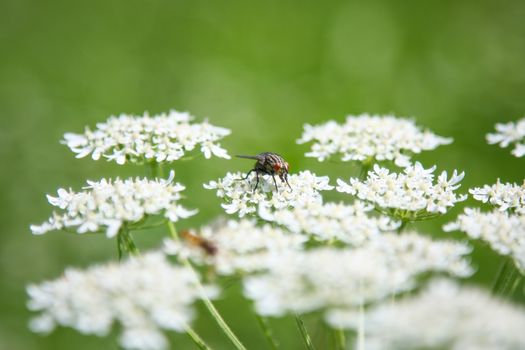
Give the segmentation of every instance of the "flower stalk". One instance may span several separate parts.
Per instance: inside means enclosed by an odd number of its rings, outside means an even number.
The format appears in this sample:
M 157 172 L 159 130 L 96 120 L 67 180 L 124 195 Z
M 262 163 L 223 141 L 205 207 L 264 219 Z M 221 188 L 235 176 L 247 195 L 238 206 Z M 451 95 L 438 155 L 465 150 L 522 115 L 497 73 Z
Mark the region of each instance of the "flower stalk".
M 128 253 L 132 255 L 138 255 L 140 254 L 139 250 L 135 244 L 132 237 L 126 224 L 123 224 L 119 231 L 117 235 L 117 244 L 118 260 L 121 260 L 124 252 Z
M 198 281 L 197 285 L 202 299 L 206 307 L 221 329 L 224 333 L 230 340 L 233 344 L 237 350 L 247 350 L 244 346 L 227 324 L 222 317 L 211 301 L 207 296 L 205 291 L 202 285 Z M 179 238 L 174 223 L 169 220 L 167 224 L 171 237 L 178 242 Z M 188 259 L 184 258 L 182 261 L 185 266 L 190 269 L 196 274 L 197 274 Z
M 313 344 L 310 336 L 308 332 L 302 319 L 299 314 L 295 314 L 295 319 L 299 329 L 304 342 L 307 349 L 310 350 L 315 350 L 315 348 Z
M 186 328 L 186 332 L 198 348 L 202 350 L 212 350 L 202 339 L 190 326 L 187 326 Z
M 520 273 L 510 258 L 504 257 L 496 278 L 492 291 L 494 295 L 507 296 L 511 296 L 519 284 L 521 277 Z
M 271 348 L 271 349 L 276 350 L 280 347 L 277 341 L 274 337 L 273 335 L 273 331 L 269 325 L 268 322 L 267 318 L 264 317 L 257 314 L 255 314 L 255 317 L 267 341 Z

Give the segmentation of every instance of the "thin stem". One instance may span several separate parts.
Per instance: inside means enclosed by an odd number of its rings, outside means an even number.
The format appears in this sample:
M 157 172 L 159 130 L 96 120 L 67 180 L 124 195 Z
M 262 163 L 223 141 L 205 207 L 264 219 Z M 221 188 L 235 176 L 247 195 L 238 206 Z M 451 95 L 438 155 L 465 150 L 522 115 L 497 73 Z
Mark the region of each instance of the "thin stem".
M 335 347 L 336 349 L 345 350 L 346 348 L 346 338 L 345 333 L 343 329 L 336 329 L 334 330 L 335 342 Z
M 164 169 L 162 164 L 160 163 L 156 163 L 157 165 L 158 172 L 158 176 L 161 178 L 164 178 Z
M 363 162 L 362 165 L 359 176 L 360 181 L 361 180 L 365 180 L 367 177 L 369 170 L 371 169 L 372 163 L 367 160 L 368 161 Z
M 117 235 L 117 244 L 118 260 L 121 260 L 124 252 L 128 252 L 130 254 L 135 255 L 139 255 L 140 253 L 132 238 L 128 227 L 125 222 L 121 227 Z
M 268 320 L 264 317 L 261 316 L 255 313 L 255 317 L 268 343 L 273 350 L 277 350 L 279 346 L 277 341 L 276 340 L 273 336 L 273 332 L 268 323 Z
M 358 331 L 357 350 L 365 350 L 365 316 L 364 303 L 361 303 L 359 309 Z
M 315 350 L 315 347 L 314 347 L 310 337 L 302 319 L 301 318 L 299 314 L 295 314 L 295 318 L 302 337 L 306 347 L 309 350 Z
M 199 291 L 201 297 L 206 307 L 219 326 L 226 335 L 238 350 L 247 350 L 229 327 L 213 304 L 207 296 L 205 291 L 202 285 L 197 278 L 197 287 Z M 178 242 L 180 239 L 178 236 L 175 226 L 172 221 L 167 222 L 171 237 Z M 197 276 L 198 276 L 193 267 L 187 258 L 183 258 L 182 263 L 189 269 Z
M 123 245 L 122 236 L 119 232 L 117 235 L 117 248 L 118 260 L 121 261 L 123 254 Z
M 154 160 L 150 162 L 149 161 L 148 166 L 150 175 L 154 178 L 158 176 L 158 171 L 159 167 L 157 162 Z
M 190 337 L 195 344 L 196 344 L 199 349 L 204 350 L 211 350 L 211 349 L 204 341 L 190 326 L 186 326 L 186 332 Z
M 519 274 L 517 270 L 514 265 L 515 264 L 512 264 L 509 272 L 506 279 L 505 278 L 504 291 L 505 295 L 511 295 L 510 291 L 517 278 Z
M 397 233 L 401 233 L 404 229 L 406 226 L 408 222 L 407 220 L 403 220 L 402 219 L 401 224 L 397 230 Z
M 515 279 L 513 284 L 510 290 L 509 295 L 513 296 L 516 289 L 520 283 L 523 277 L 520 273 Z
M 147 163 L 149 168 L 149 172 L 151 176 L 151 177 L 156 178 L 158 177 L 163 178 L 164 176 L 164 171 L 162 163 L 160 163 L 154 160 L 148 163 Z
M 503 257 L 503 260 L 499 270 L 492 290 L 493 294 L 498 295 L 505 295 L 505 290 L 513 272 L 512 270 L 514 267 L 512 266 L 513 264 L 508 257 Z

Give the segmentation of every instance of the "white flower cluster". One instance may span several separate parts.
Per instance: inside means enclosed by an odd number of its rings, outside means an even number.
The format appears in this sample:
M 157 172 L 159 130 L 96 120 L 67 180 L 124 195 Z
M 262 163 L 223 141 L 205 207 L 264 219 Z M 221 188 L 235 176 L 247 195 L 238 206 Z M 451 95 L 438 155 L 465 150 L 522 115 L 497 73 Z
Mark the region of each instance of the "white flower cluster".
M 413 120 L 388 115 L 384 116 L 363 114 L 358 116 L 348 116 L 342 125 L 332 120 L 324 124 L 314 126 L 306 124 L 302 136 L 297 142 L 302 143 L 314 141 L 310 152 L 306 153 L 306 157 L 315 157 L 321 162 L 335 154 L 341 154 L 342 161 L 368 161 L 374 159 L 378 161 L 394 161 L 397 166 L 405 167 L 411 164 L 410 154 L 434 149 L 441 145 L 451 144 L 452 139 L 438 136 L 427 130 L 423 130 L 415 124 Z
M 218 157 L 229 159 L 230 157 L 225 149 L 221 148 L 217 141 L 230 133 L 230 129 L 214 126 L 205 121 L 201 123 L 192 123 L 193 118 L 188 112 L 171 111 L 150 117 L 146 112 L 143 116 L 135 116 L 123 114 L 110 117 L 106 122 L 97 124 L 97 128 L 93 131 L 87 128 L 83 134 L 65 133 L 63 142 L 80 158 L 90 155 L 94 160 L 98 160 L 102 156 L 119 164 L 125 164 L 126 162 L 139 163 L 146 161 L 169 162 L 182 158 L 186 152 L 191 151 L 199 146 L 201 151 L 208 160 L 212 154 Z
M 439 213 L 443 214 L 456 203 L 466 199 L 467 195 L 457 195 L 454 191 L 460 187 L 459 182 L 464 178 L 464 172 L 458 174 L 455 169 L 450 179 L 447 178 L 447 172 L 443 171 L 438 177 L 434 185 L 434 173 L 436 166 L 425 170 L 418 161 L 413 165 L 405 168 L 403 173 L 391 173 L 389 169 L 374 165 L 373 171 L 369 172 L 366 180 L 362 181 L 355 178 L 350 178 L 350 184 L 338 179 L 337 191 L 356 195 L 360 199 L 372 203 L 379 209 L 386 209 L 396 217 L 409 215 L 408 220 L 416 220 L 429 213 L 434 214 Z
M 30 326 L 34 332 L 50 333 L 57 325 L 71 327 L 82 333 L 100 336 L 108 335 L 114 323 L 118 323 L 122 328 L 119 339 L 120 345 L 126 349 L 152 350 L 168 348 L 168 342 L 160 329 L 184 332 L 193 317 L 192 303 L 200 297 L 197 278 L 194 272 L 185 268 L 172 265 L 163 254 L 155 252 L 139 257 L 134 257 L 123 263 L 114 263 L 92 267 L 84 271 L 70 268 L 58 279 L 28 286 L 27 291 L 30 297 L 28 304 L 29 309 L 41 313 L 31 321 Z M 208 293 L 215 294 L 216 290 L 209 288 Z
M 469 191 L 476 200 L 496 206 L 502 211 L 508 210 L 520 214 L 525 214 L 525 183 L 520 186 L 516 184 L 506 183 L 502 184 L 499 179 L 495 185 L 485 185 L 481 188 L 470 189 Z
M 496 209 L 490 212 L 482 212 L 477 208 L 465 208 L 464 213 L 459 215 L 456 221 L 448 224 L 442 228 L 446 231 L 453 231 L 458 230 L 464 232 L 472 239 L 480 239 L 489 244 L 491 248 L 500 254 L 505 255 L 509 255 L 514 261 L 516 265 L 522 272 L 525 271 L 525 216 L 521 215 L 515 215 L 502 211 Z
M 132 223 L 142 220 L 148 215 L 163 214 L 167 219 L 174 221 L 194 215 L 198 211 L 186 209 L 177 203 L 181 197 L 180 192 L 185 189 L 180 183 L 173 183 L 174 171 L 167 180 L 160 179 L 154 180 L 136 178 L 124 180 L 117 179 L 113 181 L 104 179 L 98 182 L 88 181 L 84 191 L 78 192 L 62 189 L 58 189 L 58 197 L 47 196 L 50 204 L 61 209 L 61 213 L 54 212 L 52 216 L 47 221 L 40 225 L 31 225 L 31 231 L 35 234 L 43 234 L 52 230 L 59 230 L 74 227 L 78 233 L 94 232 L 104 229 L 108 238 L 114 237 L 124 223 Z
M 228 214 L 238 213 L 239 217 L 256 212 L 260 205 L 269 209 L 280 209 L 294 207 L 308 203 L 317 202 L 322 202 L 322 197 L 320 191 L 334 189 L 329 184 L 329 178 L 325 176 L 320 177 L 309 171 L 301 171 L 300 173 L 289 175 L 288 179 L 291 189 L 283 185 L 276 191 L 272 176 L 264 175 L 259 175 L 259 183 L 257 189 L 254 191 L 256 183 L 256 173 L 249 178 L 243 181 L 245 175 L 239 172 L 235 173 L 227 173 L 224 178 L 204 184 L 204 188 L 217 190 L 217 196 L 227 201 L 221 205 Z M 278 186 L 283 184 L 278 182 Z
M 315 202 L 289 209 L 284 209 L 273 212 L 262 210 L 259 211 L 259 216 L 265 220 L 274 222 L 285 227 L 289 230 L 295 233 L 303 233 L 313 236 L 316 240 L 325 241 L 337 240 L 355 246 L 360 246 L 370 240 L 375 239 L 381 236 L 383 232 L 395 230 L 400 226 L 400 222 L 393 221 L 389 216 L 371 216 L 370 213 L 374 207 L 357 200 L 351 205 L 340 203 L 324 203 Z
M 484 291 L 471 287 L 460 287 L 457 283 L 446 280 L 438 280 L 432 282 L 423 292 L 416 296 L 400 300 L 393 304 L 385 303 L 373 309 L 367 314 L 365 326 L 366 338 L 366 348 L 371 350 L 396 349 L 400 350 L 433 349 L 468 350 L 512 350 L 525 349 L 525 309 L 494 298 Z M 339 324 L 344 322 L 344 315 L 340 315 Z
M 185 239 L 177 241 L 170 239 L 164 241 L 164 250 L 168 254 L 190 259 L 198 263 L 211 265 L 220 275 L 229 275 L 238 272 L 253 272 L 266 268 L 271 261 L 277 259 L 286 252 L 292 250 L 300 250 L 308 237 L 302 235 L 292 234 L 267 224 L 260 227 L 252 220 L 245 219 L 238 221 L 229 220 L 225 223 L 203 227 L 198 234 L 192 233 L 196 238 Z M 207 247 L 200 244 L 196 240 L 205 240 Z M 210 255 L 209 247 L 213 247 L 214 252 Z
M 471 251 L 465 244 L 453 242 L 436 242 L 415 233 L 401 235 L 393 234 L 384 234 L 384 239 L 376 240 L 360 248 L 354 249 L 319 248 L 306 251 L 290 251 L 273 260 L 267 272 L 259 275 L 247 277 L 244 282 L 245 295 L 255 301 L 256 310 L 259 314 L 278 316 L 290 312 L 303 313 L 320 309 L 326 310 L 328 319 L 332 310 L 354 310 L 361 305 L 379 301 L 389 295 L 406 291 L 414 288 L 418 275 L 427 272 L 436 271 L 449 273 L 455 276 L 465 277 L 473 273 L 469 263 L 464 256 Z
M 502 148 L 506 148 L 510 144 L 514 144 L 514 148 L 511 153 L 517 157 L 523 157 L 525 154 L 525 117 L 515 122 L 510 122 L 505 124 L 499 123 L 495 125 L 496 133 L 490 133 L 486 136 L 488 144 L 499 144 Z

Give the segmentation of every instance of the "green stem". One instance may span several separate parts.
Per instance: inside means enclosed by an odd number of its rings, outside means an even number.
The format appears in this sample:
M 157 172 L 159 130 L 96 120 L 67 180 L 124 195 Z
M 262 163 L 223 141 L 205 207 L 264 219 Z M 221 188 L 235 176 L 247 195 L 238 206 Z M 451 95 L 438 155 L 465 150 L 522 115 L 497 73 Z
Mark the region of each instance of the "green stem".
M 123 254 L 123 244 L 122 237 L 120 233 L 118 233 L 117 236 L 117 248 L 118 260 L 121 261 Z
M 336 349 L 345 350 L 346 348 L 346 340 L 345 333 L 343 329 L 336 329 L 334 330 L 335 340 L 335 347 Z
M 211 350 L 211 349 L 202 339 L 190 326 L 186 326 L 186 332 L 190 337 L 195 344 L 196 344 L 199 349 L 204 350 Z
M 147 163 L 149 170 L 149 175 L 150 173 L 151 177 L 156 178 L 161 177 L 159 178 L 164 178 L 164 171 L 162 163 L 158 163 L 158 162 L 154 160 L 148 163 Z
M 402 219 L 401 224 L 397 230 L 397 233 L 401 233 L 405 228 L 408 222 L 407 220 L 403 220 Z
M 495 295 L 507 296 L 512 294 L 519 283 L 521 278 L 521 274 L 515 266 L 513 262 L 510 258 L 505 256 L 498 272 L 497 277 L 492 290 Z
M 357 350 L 365 350 L 365 316 L 364 305 L 365 304 L 361 303 L 359 309 L 358 331 Z
M 520 283 L 523 277 L 520 273 L 515 279 L 510 290 L 509 295 L 513 296 L 516 289 Z
M 261 316 L 255 313 L 255 317 L 268 343 L 273 350 L 277 350 L 279 346 L 277 341 L 276 340 L 273 336 L 273 332 L 268 323 L 268 320 L 264 317 Z
M 360 169 L 359 179 L 364 181 L 367 177 L 368 173 L 372 166 L 372 163 L 373 159 L 371 160 L 365 160 L 362 164 L 361 171 Z
M 299 314 L 295 314 L 295 318 L 302 337 L 306 347 L 309 350 L 315 350 L 315 347 L 314 347 L 310 337 L 302 319 L 301 318 Z
M 509 261 L 507 257 L 503 257 L 503 261 L 500 265 L 495 281 L 492 290 L 493 294 L 497 295 L 501 293 L 500 292 L 504 283 L 505 276 L 507 273 L 508 268 L 509 270 Z
M 159 167 L 157 162 L 154 160 L 147 164 L 149 169 L 149 173 L 152 178 L 156 178 L 158 175 L 158 171 Z
M 230 340 L 238 350 L 247 350 L 229 327 L 213 304 L 207 296 L 205 291 L 202 285 L 197 278 L 197 287 L 199 291 L 201 297 L 206 307 L 219 326 L 225 334 Z M 171 237 L 178 242 L 180 240 L 177 233 L 175 226 L 170 220 L 167 224 L 169 229 Z M 197 276 L 198 276 L 193 267 L 187 258 L 183 258 L 182 263 L 189 269 Z
M 123 257 L 123 253 L 126 252 L 133 255 L 138 255 L 140 254 L 139 250 L 135 244 L 129 231 L 129 229 L 126 223 L 123 223 L 117 235 L 117 244 L 118 258 L 119 262 Z

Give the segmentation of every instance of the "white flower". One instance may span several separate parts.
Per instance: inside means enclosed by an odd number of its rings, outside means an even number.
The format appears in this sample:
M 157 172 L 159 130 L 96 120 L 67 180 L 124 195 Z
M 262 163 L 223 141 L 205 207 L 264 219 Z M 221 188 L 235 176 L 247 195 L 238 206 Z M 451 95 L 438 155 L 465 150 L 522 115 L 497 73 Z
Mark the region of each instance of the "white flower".
M 455 169 L 450 179 L 447 178 L 447 172 L 443 171 L 434 184 L 434 176 L 435 166 L 429 169 L 424 169 L 418 161 L 413 165 L 405 168 L 403 173 L 391 173 L 387 168 L 383 168 L 376 164 L 368 174 L 367 180 L 362 181 L 352 177 L 349 184 L 339 179 L 337 181 L 338 185 L 336 191 L 356 195 L 359 199 L 367 201 L 375 205 L 379 209 L 386 209 L 389 214 L 402 219 L 417 220 L 433 214 L 444 213 L 456 203 L 466 199 L 467 195 L 457 195 L 454 191 L 460 187 L 459 182 L 465 177 L 463 172 L 459 174 Z
M 126 162 L 141 163 L 145 161 L 168 162 L 180 159 L 188 152 L 194 150 L 198 145 L 205 158 L 210 158 L 212 154 L 218 157 L 229 159 L 230 157 L 224 149 L 216 142 L 230 133 L 229 129 L 214 126 L 205 121 L 201 123 L 192 123 L 193 117 L 188 113 L 171 110 L 167 113 L 151 116 L 146 113 L 142 116 L 137 116 L 122 114 L 118 116 L 111 116 L 106 122 L 97 124 L 97 128 L 93 131 L 86 127 L 84 134 L 65 133 L 63 142 L 80 158 L 90 154 L 94 160 L 98 160 L 102 156 L 119 164 L 125 164 Z
M 372 350 L 390 349 L 394 350 L 429 349 L 471 350 L 512 350 L 525 349 L 525 309 L 493 297 L 488 293 L 475 287 L 461 287 L 455 282 L 442 279 L 433 282 L 417 296 L 404 298 L 393 303 L 385 303 L 370 310 L 366 316 L 365 324 L 366 348 Z M 352 323 L 353 315 L 334 315 L 334 322 L 339 325 Z
M 125 263 L 113 263 L 91 267 L 86 270 L 81 270 L 70 268 L 65 271 L 62 277 L 36 285 L 30 285 L 26 288 L 30 298 L 28 305 L 29 309 L 40 313 L 30 324 L 32 331 L 46 333 L 52 331 L 56 325 L 71 327 L 82 333 L 104 336 L 109 334 L 114 323 L 119 323 L 121 328 L 120 341 L 121 346 L 127 349 L 168 349 L 168 342 L 160 329 L 184 332 L 193 317 L 192 303 L 200 297 L 196 273 L 186 268 L 175 266 L 169 263 L 163 254 L 156 252 L 128 259 Z M 209 288 L 210 294 L 215 291 Z
M 510 144 L 514 144 L 515 147 L 511 153 L 517 157 L 521 157 L 525 155 L 525 117 L 515 122 L 510 122 L 505 124 L 499 123 L 495 125 L 496 133 L 490 133 L 486 135 L 487 142 L 490 144 L 499 144 L 502 148 L 506 148 Z
M 295 233 L 305 233 L 313 236 L 316 240 L 327 241 L 338 240 L 354 246 L 359 246 L 372 239 L 380 237 L 383 232 L 395 230 L 400 226 L 400 222 L 393 221 L 389 216 L 371 216 L 370 213 L 375 208 L 360 201 L 356 201 L 351 205 L 340 203 L 324 203 L 315 202 L 289 209 L 278 210 L 274 212 L 266 211 L 263 206 L 259 212 L 259 216 L 264 219 L 276 223 L 285 227 Z
M 464 256 L 471 251 L 465 244 L 453 242 L 435 242 L 423 236 L 413 233 L 400 235 L 394 234 L 385 234 L 382 239 L 375 240 L 364 246 L 356 249 L 319 248 L 306 251 L 289 251 L 273 260 L 266 273 L 247 277 L 244 282 L 244 290 L 247 297 L 254 300 L 256 311 L 263 315 L 279 316 L 289 312 L 303 313 L 320 309 L 327 311 L 327 316 L 333 310 L 354 310 L 361 305 L 379 301 L 392 294 L 407 291 L 415 287 L 416 279 L 420 274 L 433 271 L 443 272 L 462 277 L 469 276 L 473 271 Z
M 196 210 L 192 211 L 184 208 L 178 202 L 181 197 L 180 192 L 185 189 L 180 183 L 173 183 L 174 171 L 167 180 L 159 179 L 153 180 L 145 179 L 109 180 L 103 179 L 98 182 L 89 181 L 83 192 L 75 192 L 71 190 L 59 189 L 57 197 L 47 196 L 50 204 L 61 209 L 60 213 L 54 212 L 48 220 L 40 225 L 31 225 L 31 231 L 35 234 L 42 234 L 52 230 L 59 230 L 74 227 L 78 233 L 94 232 L 104 229 L 108 238 L 114 237 L 124 223 L 134 223 L 143 219 L 149 215 L 163 214 L 169 220 L 174 221 L 194 215 Z
M 343 161 L 369 161 L 373 159 L 377 161 L 394 161 L 397 166 L 405 167 L 411 164 L 410 154 L 434 149 L 441 145 L 451 144 L 452 139 L 438 136 L 427 130 L 423 130 L 416 125 L 413 120 L 388 115 L 384 116 L 363 114 L 358 116 L 348 116 L 344 124 L 339 124 L 334 121 L 330 121 L 324 124 L 314 126 L 306 124 L 302 136 L 297 142 L 302 143 L 313 141 L 311 152 L 306 153 L 306 157 L 313 157 L 323 161 L 336 154 L 340 154 Z
M 459 215 L 456 221 L 448 224 L 442 228 L 446 231 L 453 231 L 458 230 L 464 232 L 472 239 L 480 239 L 489 244 L 491 248 L 500 254 L 510 256 L 522 273 L 525 271 L 525 216 L 512 214 L 502 211 L 496 209 L 490 212 L 482 212 L 477 208 L 465 208 L 464 213 Z
M 231 220 L 224 223 L 203 227 L 198 234 L 194 231 L 189 238 L 176 241 L 169 239 L 164 240 L 165 253 L 191 259 L 200 264 L 212 265 L 220 275 L 229 275 L 238 272 L 252 272 L 263 269 L 273 260 L 289 250 L 300 250 L 308 237 L 302 235 L 292 234 L 267 224 L 259 227 L 251 220 L 244 219 L 238 222 Z M 209 247 L 213 247 L 213 252 L 209 251 Z M 206 242 L 206 247 L 201 242 Z
M 239 217 L 255 213 L 260 205 L 269 209 L 280 209 L 294 207 L 314 202 L 322 202 L 320 191 L 334 189 L 329 184 L 329 179 L 327 176 L 319 177 L 309 171 L 303 171 L 297 174 L 292 174 L 288 176 L 288 181 L 292 189 L 278 181 L 278 189 L 276 189 L 272 177 L 268 175 L 259 175 L 259 183 L 256 190 L 254 191 L 257 176 L 254 172 L 250 178 L 243 180 L 245 175 L 241 173 L 227 173 L 224 178 L 204 184 L 204 188 L 217 190 L 217 196 L 227 201 L 221 205 L 228 214 L 238 213 Z
M 503 211 L 508 210 L 520 214 L 525 214 L 525 183 L 520 186 L 516 184 L 506 183 L 502 184 L 499 179 L 495 185 L 485 185 L 481 188 L 470 189 L 469 192 L 473 195 L 474 199 L 478 200 L 484 203 L 489 203 L 492 205 L 499 207 L 499 209 Z

